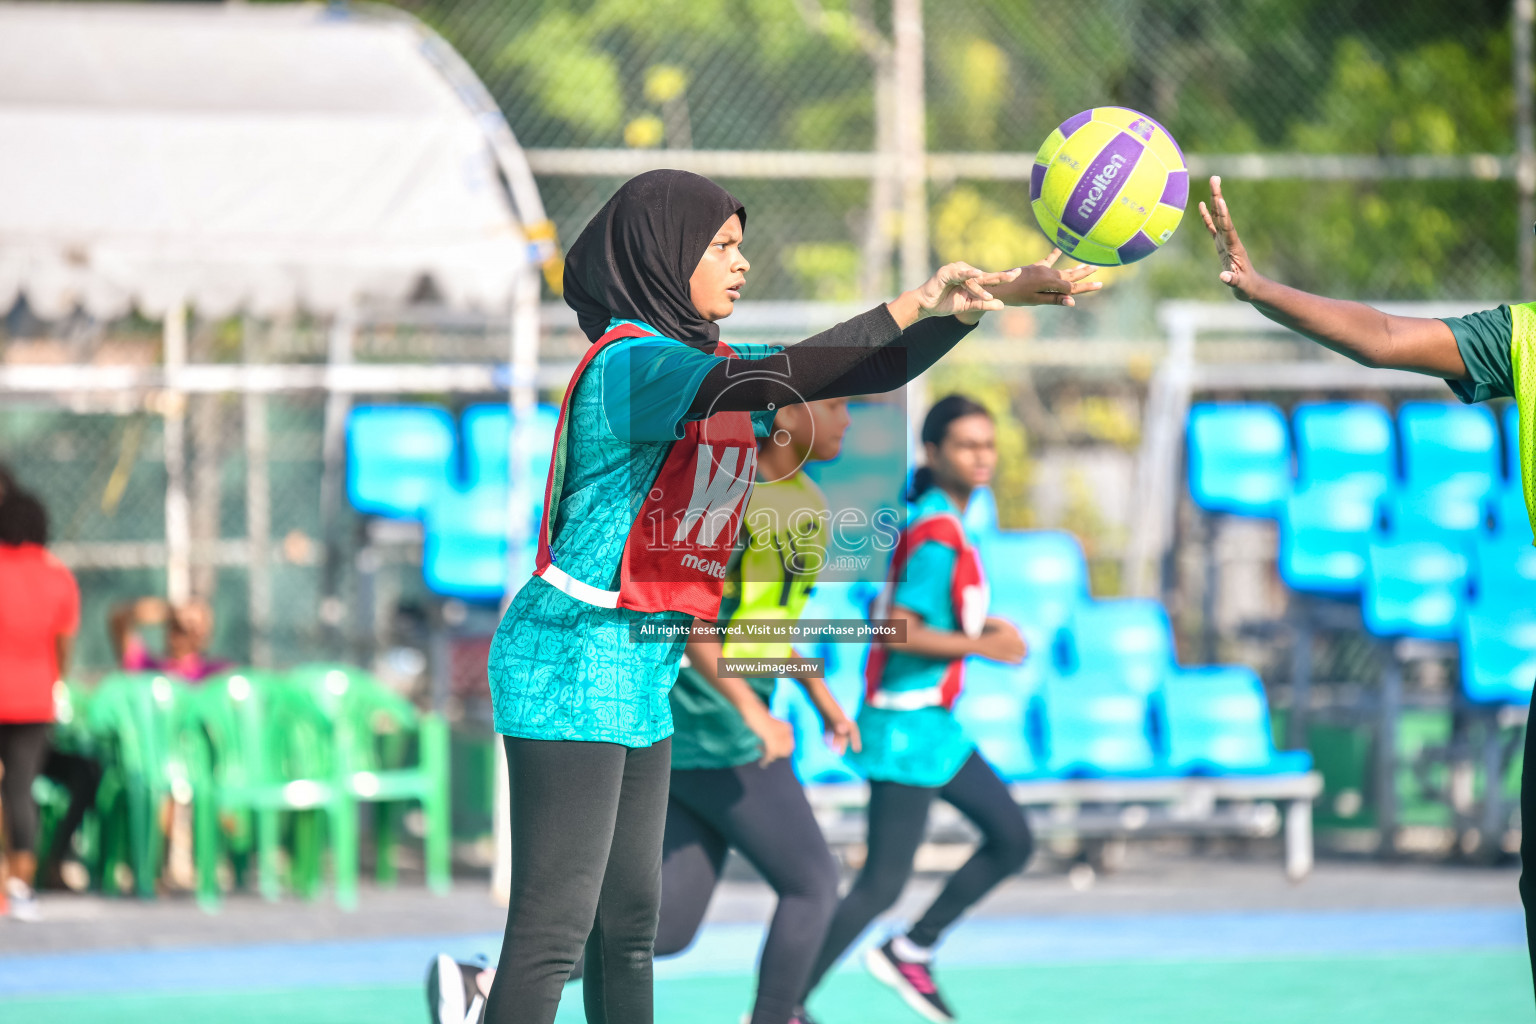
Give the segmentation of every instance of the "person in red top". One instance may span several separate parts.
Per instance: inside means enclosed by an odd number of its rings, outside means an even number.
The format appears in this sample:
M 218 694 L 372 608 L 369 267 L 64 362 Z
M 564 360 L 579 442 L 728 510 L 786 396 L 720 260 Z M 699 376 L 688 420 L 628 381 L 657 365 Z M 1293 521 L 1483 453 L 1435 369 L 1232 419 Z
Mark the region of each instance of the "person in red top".
M 32 889 L 37 865 L 35 850 L 38 816 L 31 785 L 39 773 L 75 775 L 69 765 L 49 763 L 61 756 L 50 753 L 55 687 L 67 670 L 79 616 L 79 593 L 72 573 L 47 550 L 47 513 L 36 497 L 12 487 L 0 502 L 0 767 L 0 802 L 8 851 L 6 887 L 13 916 L 27 921 L 37 916 Z M 56 837 L 55 850 L 64 848 L 94 794 L 72 785 L 71 813 Z
M 114 649 L 123 668 L 132 671 L 163 672 L 189 682 L 200 682 L 231 667 L 232 662 L 209 657 L 205 651 L 213 630 L 213 612 L 206 603 L 196 599 L 180 604 L 171 604 L 158 597 L 143 597 L 117 605 L 112 611 L 109 624 Z M 137 632 L 140 626 L 164 624 L 164 656 L 153 655 Z

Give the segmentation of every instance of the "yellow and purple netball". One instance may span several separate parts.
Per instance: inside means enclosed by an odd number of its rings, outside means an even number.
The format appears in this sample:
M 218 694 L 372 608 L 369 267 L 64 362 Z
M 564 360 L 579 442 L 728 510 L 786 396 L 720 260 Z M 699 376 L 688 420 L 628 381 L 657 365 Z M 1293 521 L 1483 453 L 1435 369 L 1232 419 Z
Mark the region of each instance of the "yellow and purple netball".
M 1123 107 L 1097 107 L 1069 118 L 1051 133 L 1039 150 L 1032 168 L 1030 193 L 1033 211 L 1041 229 L 1066 255 L 1085 263 L 1103 266 L 1125 265 L 1145 258 L 1171 238 L 1181 219 L 1188 199 L 1188 173 L 1181 150 L 1166 129 L 1147 115 Z

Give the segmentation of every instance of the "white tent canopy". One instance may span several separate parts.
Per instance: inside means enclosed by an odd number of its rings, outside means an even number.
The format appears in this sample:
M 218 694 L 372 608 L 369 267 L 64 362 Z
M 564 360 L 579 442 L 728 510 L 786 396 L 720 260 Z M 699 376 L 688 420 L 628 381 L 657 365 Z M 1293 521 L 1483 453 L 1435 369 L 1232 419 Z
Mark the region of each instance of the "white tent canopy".
M 510 308 L 519 272 L 528 273 L 529 248 L 497 168 L 511 135 L 461 81 L 450 81 L 430 34 L 408 19 L 373 17 L 311 5 L 122 5 L 0 3 L 0 139 L 0 310 L 24 293 L 32 309 L 46 319 L 80 307 L 100 318 L 119 316 L 134 308 L 154 318 L 184 301 L 205 315 L 275 314 L 296 309 L 330 315 L 362 302 L 405 302 L 426 280 L 450 305 L 500 311 Z M 542 221 L 542 209 L 523 216 Z

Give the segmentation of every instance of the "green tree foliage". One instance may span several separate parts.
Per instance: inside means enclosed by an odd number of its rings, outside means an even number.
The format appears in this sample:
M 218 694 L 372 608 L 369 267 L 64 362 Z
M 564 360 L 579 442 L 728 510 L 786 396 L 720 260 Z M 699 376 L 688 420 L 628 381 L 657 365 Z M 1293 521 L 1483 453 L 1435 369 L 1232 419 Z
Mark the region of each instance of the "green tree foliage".
M 1030 0 L 931 1 L 926 12 L 928 139 L 932 150 L 1032 152 L 1055 124 L 1081 109 L 1109 103 L 1137 107 L 1162 121 L 1190 153 L 1290 152 L 1377 155 L 1507 153 L 1513 136 L 1507 0 L 1084 0 L 1069 4 Z M 398 0 L 448 37 L 487 82 L 523 143 L 532 146 L 659 146 L 683 136 L 698 148 L 862 150 L 874 145 L 873 42 L 890 40 L 890 0 Z M 1227 188 L 1261 266 L 1300 284 L 1376 298 L 1500 296 L 1511 287 L 1516 231 L 1512 185 L 1480 181 L 1230 182 Z M 864 182 L 758 182 L 726 182 L 751 203 L 755 298 L 852 295 L 869 191 Z M 1035 258 L 1040 246 L 1023 183 L 936 182 L 931 201 L 935 258 Z M 1204 233 L 1192 212 L 1167 250 L 1137 270 L 1140 297 L 1218 294 Z M 550 180 L 543 187 L 566 237 L 599 205 L 614 182 Z M 681 87 L 661 96 L 657 76 Z

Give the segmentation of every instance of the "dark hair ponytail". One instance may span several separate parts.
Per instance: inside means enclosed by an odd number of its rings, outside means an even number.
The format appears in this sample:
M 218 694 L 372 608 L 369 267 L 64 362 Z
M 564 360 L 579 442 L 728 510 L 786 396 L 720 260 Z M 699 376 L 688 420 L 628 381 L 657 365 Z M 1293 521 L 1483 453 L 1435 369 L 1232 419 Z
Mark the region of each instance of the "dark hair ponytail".
M 981 415 L 991 419 L 991 414 L 985 406 L 967 396 L 960 394 L 951 394 L 941 399 L 930 408 L 925 418 L 919 439 L 924 444 L 942 445 L 950 426 L 954 421 L 973 415 Z M 923 465 L 914 471 L 907 496 L 908 502 L 915 502 L 934 485 L 934 474 L 931 466 Z

